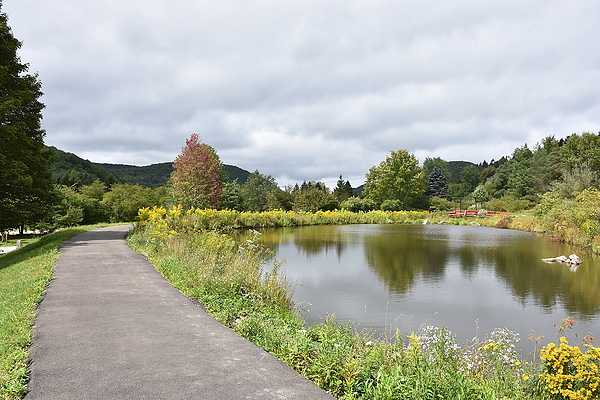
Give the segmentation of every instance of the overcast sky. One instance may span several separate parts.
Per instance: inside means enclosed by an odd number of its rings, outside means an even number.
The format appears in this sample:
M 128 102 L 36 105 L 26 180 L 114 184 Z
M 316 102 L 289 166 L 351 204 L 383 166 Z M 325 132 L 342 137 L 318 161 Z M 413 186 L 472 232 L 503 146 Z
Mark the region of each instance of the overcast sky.
M 575 133 L 600 131 L 600 1 L 556 0 L 417 1 L 343 0 L 103 0 L 2 0 L 14 36 L 23 42 L 21 60 L 30 64 L 30 72 L 38 72 L 44 90 L 46 143 L 95 162 L 143 165 L 174 160 L 192 132 L 216 149 L 223 163 L 274 176 L 281 185 L 306 180 L 325 180 L 331 188 L 340 174 L 357 187 L 370 167 L 381 162 L 393 150 L 406 149 L 422 161 L 427 157 L 478 162 L 500 158 L 526 143 L 531 147 L 549 134 L 559 138 Z

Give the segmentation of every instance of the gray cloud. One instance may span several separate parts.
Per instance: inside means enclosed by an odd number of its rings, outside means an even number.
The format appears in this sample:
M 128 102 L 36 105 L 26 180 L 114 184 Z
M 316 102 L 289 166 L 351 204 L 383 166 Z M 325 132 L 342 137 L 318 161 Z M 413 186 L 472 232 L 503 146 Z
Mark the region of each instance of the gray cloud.
M 110 0 L 100 3 L 84 3 L 73 0 L 4 0 L 3 7 L 16 37 L 24 42 L 20 57 L 41 75 L 47 108 L 44 115 L 47 143 L 98 162 L 146 164 L 173 160 L 193 131 L 215 148 L 224 162 L 275 176 L 281 184 L 305 180 L 364 176 L 369 167 L 382 161 L 391 150 L 406 149 L 422 160 L 427 157 L 478 162 L 502 157 L 526 142 L 532 146 L 543 137 L 599 130 L 600 120 L 600 27 L 600 5 L 591 0 L 573 3 L 555 1 L 421 2 L 403 1 L 252 1 L 228 0 L 217 2 Z

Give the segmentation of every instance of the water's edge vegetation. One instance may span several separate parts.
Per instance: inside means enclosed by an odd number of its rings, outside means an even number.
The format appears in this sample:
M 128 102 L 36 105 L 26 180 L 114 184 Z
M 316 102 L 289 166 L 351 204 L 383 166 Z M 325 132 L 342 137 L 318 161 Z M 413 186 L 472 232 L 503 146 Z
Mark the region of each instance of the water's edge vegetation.
M 341 399 L 377 398 L 382 399 L 591 399 L 600 397 L 600 348 L 592 346 L 588 336 L 577 346 L 570 346 L 563 337 L 558 346 L 552 343 L 523 358 L 514 346 L 519 336 L 506 329 L 497 329 L 484 338 L 476 338 L 467 343 L 456 343 L 452 334 L 443 328 L 423 327 L 417 332 L 398 332 L 387 337 L 375 337 L 367 332 L 356 332 L 351 324 L 340 324 L 332 316 L 322 323 L 308 327 L 291 300 L 292 292 L 269 251 L 253 239 L 240 244 L 224 233 L 229 229 L 327 224 L 378 223 L 439 223 L 472 224 L 544 233 L 596 250 L 596 238 L 576 225 L 585 223 L 586 210 L 571 205 L 572 210 L 563 208 L 564 213 L 554 213 L 551 206 L 543 213 L 472 219 L 448 219 L 446 213 L 373 211 L 364 213 L 333 211 L 310 213 L 275 211 L 255 213 L 193 209 L 186 211 L 179 207 L 168 209 L 158 207 L 140 210 L 140 222 L 128 240 L 132 248 L 146 255 L 162 275 L 187 296 L 200 300 L 211 314 L 238 333 L 276 356 L 322 388 Z M 552 215 L 554 225 L 571 235 L 566 238 L 545 229 Z M 268 274 L 261 267 L 268 261 L 275 264 Z M 568 320 L 559 325 L 561 336 L 572 321 Z M 568 221 L 574 210 L 579 219 Z M 557 216 L 562 216 L 562 225 L 556 223 Z

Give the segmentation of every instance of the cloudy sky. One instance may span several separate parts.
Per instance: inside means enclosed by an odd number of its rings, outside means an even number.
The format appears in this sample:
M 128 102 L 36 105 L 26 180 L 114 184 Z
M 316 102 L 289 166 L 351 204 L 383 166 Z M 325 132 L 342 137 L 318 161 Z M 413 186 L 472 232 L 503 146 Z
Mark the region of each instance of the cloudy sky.
M 144 165 L 174 160 L 192 132 L 216 149 L 223 162 L 274 176 L 281 185 L 310 179 L 332 182 L 341 174 L 357 187 L 370 167 L 384 160 L 391 150 L 406 149 L 422 161 L 427 157 L 478 162 L 500 158 L 526 143 L 532 147 L 544 136 L 600 131 L 600 1 L 531 0 L 442 1 L 330 0 L 111 0 L 97 1 L 65 0 L 1 0 L 16 38 L 22 41 L 21 58 L 42 80 L 45 106 L 43 125 L 47 132 L 46 143 L 96 162 Z

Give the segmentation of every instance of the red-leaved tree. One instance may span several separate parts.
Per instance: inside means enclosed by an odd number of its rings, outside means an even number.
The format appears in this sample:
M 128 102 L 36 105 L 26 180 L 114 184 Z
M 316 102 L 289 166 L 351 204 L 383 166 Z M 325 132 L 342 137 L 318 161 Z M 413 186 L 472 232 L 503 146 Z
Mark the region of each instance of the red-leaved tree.
M 220 197 L 222 193 L 222 186 L 223 178 L 222 165 L 218 156 L 212 147 L 202 142 L 198 135 L 194 133 L 189 139 L 186 139 L 186 146 L 183 147 L 181 153 L 175 160 L 173 164 L 174 169 L 172 176 L 173 195 L 175 200 L 185 208 L 214 208 L 218 206 Z

